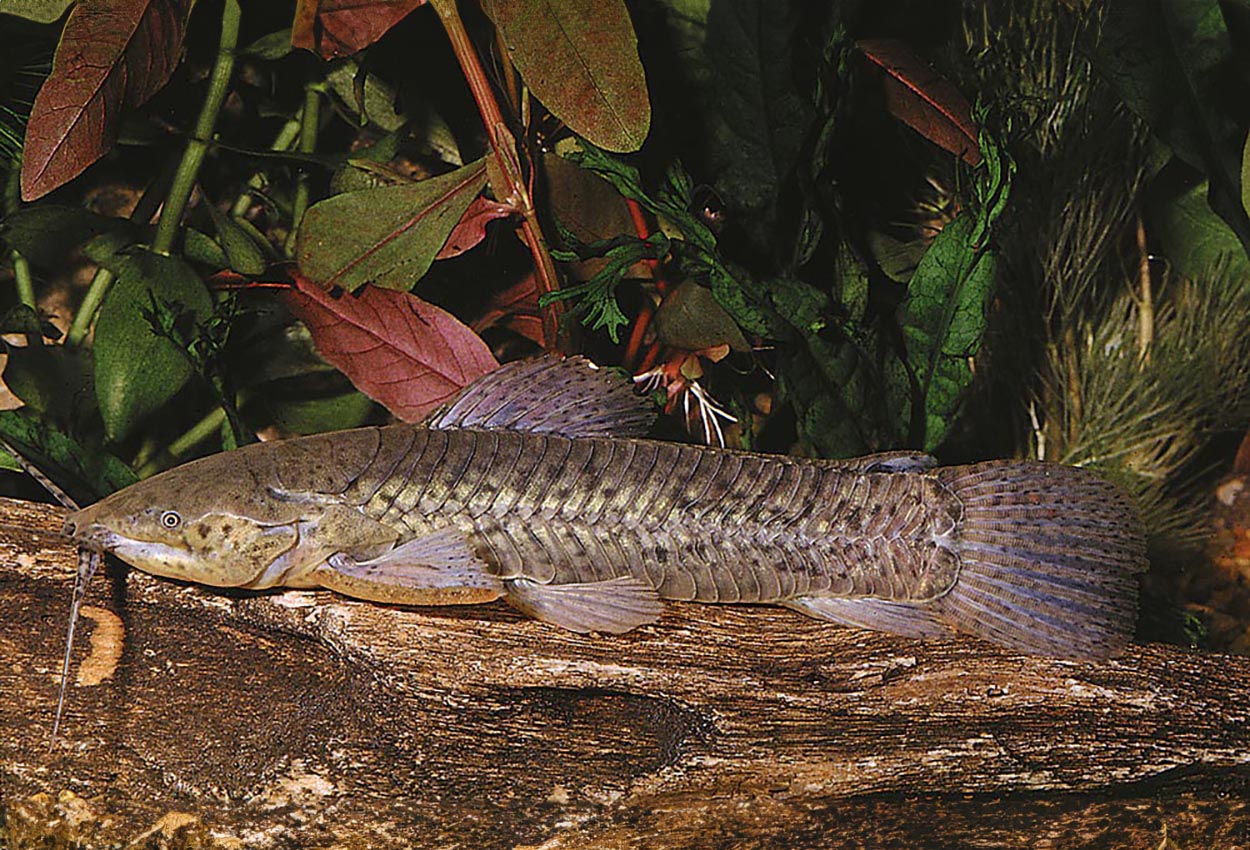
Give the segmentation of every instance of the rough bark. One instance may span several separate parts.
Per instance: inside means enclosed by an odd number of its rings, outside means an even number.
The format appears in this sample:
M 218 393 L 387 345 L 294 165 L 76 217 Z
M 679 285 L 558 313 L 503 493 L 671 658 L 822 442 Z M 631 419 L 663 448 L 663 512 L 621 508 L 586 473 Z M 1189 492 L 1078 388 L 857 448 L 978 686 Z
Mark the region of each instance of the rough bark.
M 971 641 L 919 642 L 828 626 L 779 609 L 677 605 L 656 625 L 619 638 L 577 636 L 526 620 L 503 607 L 415 610 L 356 603 L 325 593 L 244 594 L 216 592 L 111 569 L 92 589 L 74 664 L 62 739 L 48 748 L 75 556 L 55 534 L 62 512 L 46 506 L 0 500 L 0 845 L 15 847 L 138 842 L 133 846 L 410 847 L 1142 847 L 1250 847 L 1250 659 L 1142 645 L 1110 663 L 1084 664 L 1011 656 Z

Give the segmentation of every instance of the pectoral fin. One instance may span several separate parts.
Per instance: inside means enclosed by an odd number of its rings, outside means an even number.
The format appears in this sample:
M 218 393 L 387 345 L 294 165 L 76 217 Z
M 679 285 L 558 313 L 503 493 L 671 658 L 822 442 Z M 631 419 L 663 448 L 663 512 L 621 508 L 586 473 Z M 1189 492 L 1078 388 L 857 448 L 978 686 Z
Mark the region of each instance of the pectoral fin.
M 487 564 L 472 553 L 463 535 L 455 528 L 448 528 L 406 542 L 374 557 L 358 559 L 348 552 L 334 553 L 314 575 L 320 585 L 352 597 L 388 603 L 427 605 L 474 604 L 492 601 L 503 595 L 503 585 L 500 579 L 489 572 Z
M 637 578 L 627 576 L 599 582 L 559 584 L 540 584 L 523 578 L 507 582 L 507 601 L 526 615 L 578 633 L 599 632 L 619 634 L 656 621 L 662 612 L 663 605 L 655 589 Z

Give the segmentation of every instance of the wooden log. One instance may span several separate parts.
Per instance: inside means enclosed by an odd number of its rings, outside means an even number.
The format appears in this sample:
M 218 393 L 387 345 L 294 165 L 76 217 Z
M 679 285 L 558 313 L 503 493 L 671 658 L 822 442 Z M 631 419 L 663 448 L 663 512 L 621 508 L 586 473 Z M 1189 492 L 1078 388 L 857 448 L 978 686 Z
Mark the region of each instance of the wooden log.
M 90 591 L 60 741 L 49 742 L 75 557 L 56 534 L 63 512 L 48 506 L 0 500 L 0 846 L 23 847 L 59 840 L 93 846 L 137 840 L 136 846 L 465 847 L 1154 847 L 1250 847 L 1250 659 L 1144 645 L 1105 663 L 1074 663 L 1008 655 L 975 641 L 914 641 L 826 625 L 780 609 L 675 604 L 658 624 L 621 637 L 577 636 L 525 619 L 502 606 L 416 610 L 364 604 L 323 593 L 242 594 L 211 591 L 112 568 Z

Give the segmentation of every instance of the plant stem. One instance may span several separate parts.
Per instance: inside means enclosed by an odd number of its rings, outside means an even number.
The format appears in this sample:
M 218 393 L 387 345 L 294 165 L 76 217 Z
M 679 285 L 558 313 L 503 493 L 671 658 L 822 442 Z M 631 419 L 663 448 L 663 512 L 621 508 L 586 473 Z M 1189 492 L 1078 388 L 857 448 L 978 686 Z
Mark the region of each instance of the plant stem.
M 91 281 L 85 296 L 76 313 L 66 334 L 65 345 L 76 348 L 83 341 L 104 298 L 115 280 L 115 274 L 101 266 L 97 270 Z
M 193 137 L 189 140 L 169 191 L 158 223 L 152 246 L 153 252 L 169 255 L 176 240 L 183 215 L 211 140 L 218 115 L 227 94 L 234 64 L 241 14 L 239 0 L 225 0 L 217 58 L 209 80 L 209 89 L 195 126 Z
M 522 216 L 521 232 L 533 258 L 536 274 L 536 288 L 540 296 L 557 291 L 561 288 L 558 274 L 545 242 L 529 188 L 517 160 L 519 148 L 503 117 L 496 98 L 470 38 L 459 15 L 456 0 L 430 0 L 440 18 L 479 109 L 491 146 L 495 163 L 491 179 L 496 193 L 499 200 L 508 202 L 518 209 Z M 549 348 L 567 353 L 571 352 L 571 341 L 560 319 L 563 312 L 562 302 L 554 301 L 542 308 L 544 338 Z
M 1140 296 L 1138 302 L 1139 330 L 1138 350 L 1140 361 L 1148 364 L 1154 336 L 1154 314 L 1150 267 L 1150 258 L 1143 218 L 1140 211 L 1137 216 L 1136 229 L 1136 240 L 1139 257 L 1139 280 Z
M 300 134 L 303 111 L 301 107 L 300 112 L 294 117 L 286 122 L 270 146 L 270 150 L 287 152 Z M 231 209 L 230 214 L 233 218 L 239 219 L 243 218 L 252 204 L 254 199 L 252 191 L 245 191 L 239 195 Z M 267 182 L 266 172 L 258 171 L 249 178 L 247 185 L 250 190 L 261 189 Z
M 170 443 L 165 454 L 176 460 L 181 458 L 197 445 L 219 431 L 227 418 L 226 412 L 220 407 L 216 407 L 207 414 L 187 431 Z M 161 470 L 160 456 L 147 459 L 138 471 L 140 477 L 145 478 Z
M 298 152 L 310 154 L 315 153 L 319 118 L 320 95 L 322 88 L 320 83 L 309 82 L 305 88 L 305 97 L 299 134 Z M 310 194 L 310 175 L 305 167 L 300 168 L 292 208 L 292 225 L 285 244 L 285 251 L 288 258 L 294 256 L 300 224 L 309 204 Z
M 17 250 L 11 250 L 11 256 L 16 290 L 20 302 L 33 309 L 36 305 L 32 276 L 29 263 Z M 20 207 L 20 182 L 21 158 L 19 153 L 11 159 L 4 192 L 4 209 L 6 216 L 17 211 Z
M 11 255 L 15 285 L 18 297 L 21 303 L 33 309 L 37 308 L 36 303 L 33 284 L 33 279 L 28 260 L 17 251 L 13 250 Z

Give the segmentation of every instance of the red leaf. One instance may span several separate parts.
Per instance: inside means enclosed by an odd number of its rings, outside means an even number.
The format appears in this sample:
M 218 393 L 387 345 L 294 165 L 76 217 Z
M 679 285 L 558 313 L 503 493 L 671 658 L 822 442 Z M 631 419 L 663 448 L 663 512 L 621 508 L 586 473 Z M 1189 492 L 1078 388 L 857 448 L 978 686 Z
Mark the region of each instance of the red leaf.
M 514 206 L 489 199 L 484 196 L 479 196 L 473 200 L 452 231 L 441 249 L 435 257 L 436 261 L 458 256 L 474 247 L 484 239 L 486 225 L 491 221 L 507 217 L 519 212 Z
M 972 119 L 969 105 L 957 88 L 902 42 L 891 39 L 857 40 L 856 45 L 867 58 L 886 72 L 885 87 L 888 108 L 893 115 L 942 148 L 961 157 L 970 165 L 978 165 L 982 158 L 979 148 L 977 127 Z
M 472 323 L 473 330 L 479 332 L 490 327 L 501 325 L 536 343 L 541 348 L 546 348 L 546 342 L 534 271 L 509 287 L 492 295 L 482 312 Z
M 451 314 L 409 293 L 365 285 L 354 295 L 339 290 L 337 296 L 297 276 L 291 289 L 285 290 L 284 299 L 294 314 L 308 327 L 318 350 L 325 359 L 343 372 L 359 390 L 383 405 L 402 421 L 419 421 L 469 383 L 499 366 L 482 339 Z
M 292 29 L 292 46 L 316 52 L 326 60 L 354 54 L 374 43 L 392 27 L 426 0 L 303 0 L 299 0 Z
M 36 199 L 76 177 L 114 146 L 124 108 L 141 105 L 169 80 L 181 53 L 186 23 L 194 0 L 81 0 L 69 15 L 54 58 L 53 71 L 37 95 L 27 127 L 21 178 L 22 197 L 26 200 Z
M 482 9 L 497 27 L 502 47 L 536 98 L 573 131 L 600 147 L 613 152 L 631 152 L 639 149 L 648 135 L 651 123 L 651 111 L 645 71 L 638 55 L 636 32 L 624 0 L 483 0 Z

